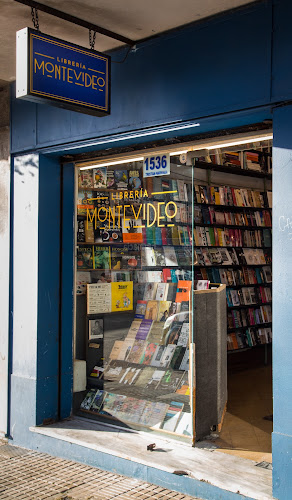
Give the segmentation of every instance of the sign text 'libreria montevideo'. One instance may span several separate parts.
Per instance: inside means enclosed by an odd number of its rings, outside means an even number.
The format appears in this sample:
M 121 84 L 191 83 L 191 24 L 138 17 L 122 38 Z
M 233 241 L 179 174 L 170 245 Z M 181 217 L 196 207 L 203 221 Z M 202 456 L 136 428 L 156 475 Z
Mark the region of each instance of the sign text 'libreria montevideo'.
M 110 114 L 110 57 L 101 53 L 60 40 L 28 28 L 25 28 L 17 32 L 17 63 L 16 86 L 16 97 L 39 102 L 46 102 L 61 107 L 85 113 L 101 116 Z

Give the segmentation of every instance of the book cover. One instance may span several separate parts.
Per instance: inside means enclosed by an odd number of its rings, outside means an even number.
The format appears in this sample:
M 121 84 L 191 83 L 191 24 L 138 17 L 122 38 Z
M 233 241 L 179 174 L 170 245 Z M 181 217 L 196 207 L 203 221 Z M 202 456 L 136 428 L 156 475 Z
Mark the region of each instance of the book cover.
M 133 309 L 133 282 L 132 281 L 128 282 L 111 282 L 111 288 L 112 310 L 113 312 L 118 311 L 129 311 Z
M 164 251 L 165 261 L 165 265 L 168 266 L 172 267 L 173 266 L 178 266 L 177 258 L 176 255 L 175 250 L 173 246 L 165 246 L 164 248 L 163 246 Z
M 120 349 L 122 348 L 123 342 L 124 341 L 118 340 L 116 341 L 115 341 L 110 354 L 109 357 L 112 360 L 117 360 L 119 355 Z
M 111 362 L 111 364 L 107 366 L 108 367 L 104 370 L 103 379 L 106 381 L 114 382 L 119 381 L 125 370 L 125 368 L 121 365 L 117 365 L 114 363 L 112 364 Z
M 191 437 L 192 435 L 192 417 L 191 413 L 182 412 L 179 419 L 175 432 L 180 435 Z
M 188 371 L 189 369 L 189 349 L 187 348 L 186 350 L 180 366 L 179 369 L 184 371 Z
M 102 409 L 104 400 L 107 394 L 107 392 L 102 390 L 97 390 L 95 395 L 91 406 L 90 411 L 97 413 L 99 413 L 101 410 Z
M 175 302 L 177 287 L 176 283 L 169 283 L 167 295 L 166 300 L 168 301 Z M 176 281 L 177 283 L 177 280 Z
M 83 246 L 81 247 L 77 247 L 77 269 L 93 269 L 93 247 L 91 246 L 87 247 Z
M 92 169 L 88 170 L 79 170 L 78 177 L 78 187 L 82 189 L 83 188 L 92 188 L 93 186 L 93 182 Z
M 153 282 L 149 282 L 145 284 L 145 286 L 143 300 L 146 301 L 152 300 L 154 299 L 156 295 L 157 283 Z
M 158 386 L 160 381 L 164 375 L 165 371 L 163 370 L 155 370 L 152 375 L 148 383 L 146 388 L 149 389 L 149 388 L 156 389 Z
M 137 387 L 146 387 L 153 374 L 155 370 L 156 369 L 148 366 L 146 366 L 146 367 L 142 369 L 139 375 L 136 380 L 134 385 Z
M 121 223 L 122 229 L 122 234 L 123 242 L 126 243 L 143 243 L 142 224 L 142 223 L 141 219 L 129 219 L 131 220 L 122 219 Z
M 146 307 L 145 318 L 145 319 L 149 319 L 155 321 L 157 321 L 159 305 L 157 300 L 149 300 Z
M 163 275 L 161 270 L 148 270 L 146 273 L 146 281 L 155 283 L 159 283 L 163 282 Z
M 82 218 L 82 220 L 77 220 L 77 242 L 80 243 L 84 243 L 85 241 L 85 222 Z
M 163 282 L 162 283 L 158 283 L 157 286 L 155 300 L 162 301 L 166 300 L 168 289 L 168 284 L 167 284 Z
M 116 187 L 116 189 L 121 190 L 127 190 L 128 188 L 128 171 L 126 170 L 115 170 L 114 172 L 114 176 Z
M 184 404 L 180 402 L 178 402 L 172 401 L 170 404 L 163 420 L 160 428 L 171 432 L 174 432 L 179 420 Z
M 94 269 L 110 269 L 110 247 L 102 246 L 98 246 L 94 245 L 93 248 L 94 259 L 93 261 L 94 265 Z
M 97 389 L 90 389 L 92 390 L 88 391 L 80 406 L 80 408 L 86 410 L 90 410 L 94 400 L 95 394 L 96 396 Z
M 148 401 L 147 401 L 140 419 L 140 423 L 143 425 L 151 427 L 159 427 L 163 419 L 168 408 L 168 404 L 162 403 L 156 403 Z
M 154 254 L 155 262 L 157 267 L 164 267 L 166 264 L 165 255 L 163 249 L 163 247 L 155 247 L 154 250 Z
M 182 395 L 190 395 L 189 378 L 189 373 L 186 371 L 185 371 L 179 383 L 176 393 Z
M 187 347 L 189 343 L 190 331 L 190 324 L 188 323 L 183 323 L 182 327 L 181 328 L 179 337 L 177 343 L 178 346 Z
M 138 331 L 140 327 L 142 320 L 137 318 L 137 319 L 135 318 L 132 323 L 129 329 L 128 333 L 126 337 L 127 340 L 134 339 L 135 339 Z
M 131 410 L 128 414 L 130 417 L 130 421 L 133 423 L 139 423 L 145 407 L 147 403 L 145 400 L 139 399 L 135 399 L 133 402 Z
M 192 282 L 191 281 L 187 281 L 179 280 L 177 285 L 177 289 L 175 302 L 182 302 L 184 301 L 188 302 L 189 300 L 192 284 Z
M 141 372 L 141 368 L 127 367 L 119 382 L 120 384 L 129 385 L 134 385 L 135 382 L 137 378 Z
M 176 391 L 179 384 L 181 380 L 183 375 L 182 372 L 178 371 L 171 370 L 167 370 L 164 375 L 159 384 L 159 392 L 161 391 L 171 393 Z
M 157 345 L 156 349 L 152 357 L 150 364 L 154 367 L 160 367 L 160 364 L 161 360 L 165 347 L 166 346 L 161 345 Z
M 176 346 L 174 353 L 170 362 L 170 368 L 175 369 L 173 370 L 178 370 L 182 360 L 186 349 L 181 346 Z
M 113 393 L 109 392 L 107 392 L 105 397 L 104 398 L 102 407 L 99 411 L 99 413 L 103 415 L 107 415 L 112 416 L 113 414 L 113 410 L 116 398 L 117 398 L 117 395 Z
M 146 309 L 147 305 L 147 301 L 139 300 L 137 300 L 135 315 L 136 318 L 144 319 L 145 317 Z
M 91 283 L 91 273 L 84 271 L 77 271 L 76 276 L 76 294 L 79 295 L 85 295 L 86 293 L 86 285 L 90 283 Z
M 107 168 L 105 167 L 97 167 L 93 169 L 92 168 L 93 182 L 93 187 L 96 188 L 106 188 L 107 186 Z
M 132 348 L 127 360 L 130 363 L 134 363 L 138 364 L 141 357 L 146 347 L 147 342 L 144 340 L 135 340 L 133 344 Z
M 132 248 L 128 245 L 112 245 L 110 253 L 111 270 L 129 269 L 127 270 L 136 269 L 141 269 L 141 252 L 139 248 Z
M 155 267 L 156 263 L 154 251 L 155 250 L 151 247 L 146 246 L 148 247 L 142 247 L 142 267 Z
M 85 239 L 86 243 L 94 243 L 94 233 L 93 222 L 87 221 L 86 221 L 84 226 L 85 234 Z
M 153 322 L 151 319 L 146 319 L 146 318 L 142 320 L 141 321 L 141 322 L 138 330 L 136 334 L 136 340 L 146 340 L 152 328 Z
M 170 301 L 162 300 L 160 301 L 159 302 L 159 307 L 157 321 L 162 322 L 164 323 L 167 319 L 169 316 L 169 311 L 171 303 Z
M 107 169 L 107 173 L 106 186 L 108 189 L 116 189 L 115 178 L 114 174 L 114 170 Z
M 145 350 L 140 359 L 140 364 L 146 365 L 150 365 L 151 363 L 152 358 L 156 350 L 157 346 L 157 344 L 152 342 L 150 343 L 148 343 Z
M 169 329 L 165 338 L 165 343 L 168 344 L 177 344 L 178 340 L 179 339 L 182 326 L 182 322 L 177 321 L 173 321 L 171 324 Z
M 164 330 L 164 324 L 161 322 L 153 322 L 151 328 L 148 338 L 148 342 L 152 342 L 160 344 L 162 343 L 163 334 Z
M 129 190 L 133 190 L 133 191 L 137 190 L 141 188 L 142 184 L 141 170 L 137 169 L 135 170 L 129 170 L 128 175 L 128 186 Z
M 176 349 L 176 345 L 168 344 L 165 348 L 160 361 L 160 367 L 167 368 L 168 368 L 175 350 Z

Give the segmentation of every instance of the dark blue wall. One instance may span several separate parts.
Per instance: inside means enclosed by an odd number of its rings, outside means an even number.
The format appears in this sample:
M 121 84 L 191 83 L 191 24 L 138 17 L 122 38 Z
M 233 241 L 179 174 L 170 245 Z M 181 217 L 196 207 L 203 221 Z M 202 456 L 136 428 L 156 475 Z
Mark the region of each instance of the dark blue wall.
M 228 14 L 219 18 L 177 31 L 137 45 L 137 50 L 130 53 L 124 64 L 112 64 L 112 116 L 100 118 L 80 114 L 44 105 L 38 105 L 14 99 L 12 105 L 12 153 L 35 148 L 94 138 L 152 126 L 180 121 L 269 104 L 272 91 L 271 84 L 272 26 L 272 1 L 265 1 L 255 6 L 249 7 L 233 15 Z M 121 60 L 124 51 L 113 53 L 113 60 Z M 283 35 L 280 30 L 274 35 L 277 39 Z M 278 99 L 277 92 L 273 92 L 273 98 Z M 281 60 L 276 63 L 281 67 Z

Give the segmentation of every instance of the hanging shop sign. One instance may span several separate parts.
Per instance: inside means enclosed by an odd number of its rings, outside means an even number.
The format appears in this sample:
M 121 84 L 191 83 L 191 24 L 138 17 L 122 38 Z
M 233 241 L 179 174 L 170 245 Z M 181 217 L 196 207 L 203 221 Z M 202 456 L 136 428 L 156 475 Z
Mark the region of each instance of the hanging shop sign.
M 149 156 L 144 157 L 143 164 L 143 177 L 152 177 L 166 175 L 170 175 L 170 157 L 168 153 L 162 154 L 156 154 Z
M 101 116 L 110 114 L 110 57 L 106 55 L 50 36 L 29 28 L 25 28 L 17 32 L 17 45 L 16 97 L 36 102 L 46 102 L 56 106 L 94 115 Z

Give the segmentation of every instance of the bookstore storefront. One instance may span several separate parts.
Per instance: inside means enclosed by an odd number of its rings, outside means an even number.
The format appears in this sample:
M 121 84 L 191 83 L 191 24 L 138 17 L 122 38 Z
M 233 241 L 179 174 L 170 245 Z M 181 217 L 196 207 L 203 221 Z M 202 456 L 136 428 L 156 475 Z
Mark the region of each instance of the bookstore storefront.
M 238 446 L 241 457 L 217 452 L 194 447 L 202 388 L 208 408 L 201 413 L 203 421 L 211 418 L 217 434 L 230 418 L 223 410 L 233 414 L 235 430 L 240 422 L 250 432 L 248 396 L 262 403 L 266 416 L 273 414 L 273 492 L 278 499 L 291 499 L 291 293 L 291 96 L 292 66 L 287 64 L 292 45 L 288 1 L 274 2 L 267 0 L 230 14 L 145 41 L 129 54 L 125 64 L 112 64 L 112 116 L 98 118 L 11 98 L 12 210 L 8 432 L 13 443 L 104 468 L 205 498 L 236 498 L 238 493 L 252 499 L 258 484 L 262 489 L 255 498 L 271 498 L 272 470 L 256 467 L 253 460 L 241 458 L 250 444 L 245 431 Z M 218 363 L 218 350 L 222 361 L 241 360 L 241 353 L 271 353 L 271 244 L 273 244 L 273 407 L 270 387 L 265 386 L 266 367 L 240 380 L 235 370 L 230 377 L 235 396 L 233 405 L 222 384 L 226 378 Z M 263 434 L 271 433 L 272 423 L 254 416 L 253 433 L 257 441 L 252 452 L 271 452 L 263 441 Z M 224 306 L 219 315 L 213 314 L 220 305 L 218 289 L 204 290 L 211 283 L 224 285 Z M 207 330 L 223 340 L 225 344 L 208 341 Z M 225 61 L 237 61 L 231 78 Z M 214 296 L 211 309 L 207 312 L 205 294 Z M 162 168 L 169 169 L 168 174 L 146 176 Z M 233 467 L 244 459 L 242 476 Z M 157 443 L 158 453 L 147 450 L 147 444 Z M 180 62 L 179 70 L 173 71 L 174 55 Z M 271 177 L 271 145 L 273 149 L 273 181 Z M 220 468 L 219 477 L 205 475 Z M 216 416 L 210 410 L 212 401 L 216 401 Z M 217 352 L 209 354 L 209 345 L 216 345 Z M 172 473 L 176 470 L 191 472 L 181 476 Z M 210 382 L 221 380 L 211 392 Z M 113 442 L 108 440 L 109 432 L 116 432 Z M 273 215 L 270 206 L 273 182 Z M 241 418 L 238 414 L 239 405 L 245 410 Z M 127 435 L 133 445 L 123 444 Z M 201 359 L 205 372 L 198 372 Z M 204 304 L 193 312 L 200 299 Z M 273 243 L 270 237 L 273 216 Z M 257 393 L 255 386 L 264 382 Z M 198 312 L 202 328 L 200 337 Z
M 182 153 L 159 151 L 139 157 L 106 158 L 77 163 L 75 167 L 76 198 L 75 339 L 75 378 L 74 411 L 79 415 L 115 425 L 168 435 L 195 444 L 196 440 L 208 437 L 213 429 L 222 428 L 227 401 L 227 348 L 230 354 L 264 346 L 267 352 L 272 340 L 271 291 L 271 208 L 272 132 L 267 129 L 253 134 L 232 134 L 228 137 L 214 139 L 218 144 L 194 142 Z M 202 307 L 197 290 L 220 291 L 223 286 L 224 306 L 227 297 L 228 315 L 215 307 L 212 311 L 214 336 L 210 336 L 210 325 L 192 310 Z M 208 358 L 213 355 L 218 370 L 206 383 Z M 211 415 L 217 402 L 213 387 L 217 386 L 219 405 L 216 415 L 210 421 L 206 415 L 206 405 Z M 203 338 L 209 343 L 208 350 L 202 351 Z M 212 293 L 206 299 L 207 309 Z

